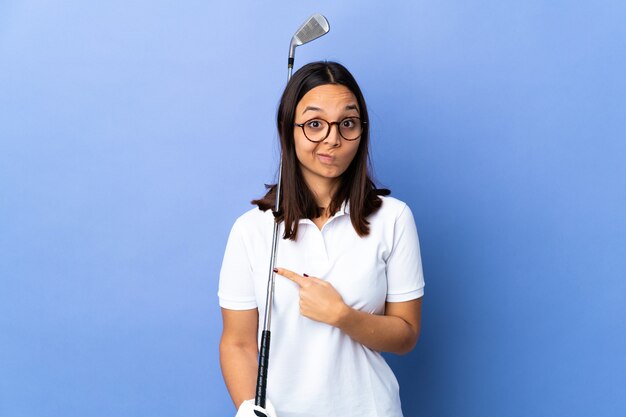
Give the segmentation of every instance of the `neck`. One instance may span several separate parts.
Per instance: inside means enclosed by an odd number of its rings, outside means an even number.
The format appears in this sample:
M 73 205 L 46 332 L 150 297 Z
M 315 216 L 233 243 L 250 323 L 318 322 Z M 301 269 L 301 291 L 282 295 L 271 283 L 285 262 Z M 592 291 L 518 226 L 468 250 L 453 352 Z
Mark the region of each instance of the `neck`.
M 323 208 L 328 208 L 338 187 L 339 187 L 340 182 L 339 178 L 335 178 L 331 179 L 319 179 L 316 181 L 308 181 L 305 179 L 309 188 L 314 195 L 318 207 Z

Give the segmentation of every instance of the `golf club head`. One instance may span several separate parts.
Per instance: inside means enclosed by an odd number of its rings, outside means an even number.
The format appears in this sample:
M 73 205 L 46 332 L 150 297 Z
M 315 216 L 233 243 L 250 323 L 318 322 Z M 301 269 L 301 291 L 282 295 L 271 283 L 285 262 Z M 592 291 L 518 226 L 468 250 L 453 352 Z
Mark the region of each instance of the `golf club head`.
M 327 19 L 320 14 L 314 14 L 306 20 L 304 24 L 299 28 L 291 39 L 288 63 L 289 67 L 293 67 L 293 61 L 296 47 L 316 39 L 324 35 L 329 32 L 330 26 Z

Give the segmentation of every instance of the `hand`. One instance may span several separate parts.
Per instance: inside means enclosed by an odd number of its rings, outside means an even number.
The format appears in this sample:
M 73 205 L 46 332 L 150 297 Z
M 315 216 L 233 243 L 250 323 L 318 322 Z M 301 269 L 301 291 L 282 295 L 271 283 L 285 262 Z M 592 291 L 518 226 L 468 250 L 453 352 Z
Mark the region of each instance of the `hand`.
M 276 413 L 274 408 L 272 404 L 269 399 L 266 399 L 266 405 L 265 409 L 255 405 L 254 399 L 250 399 L 243 402 L 239 408 L 237 413 L 235 417 L 256 417 L 260 415 L 255 412 L 260 412 L 267 417 L 276 417 Z
M 333 286 L 328 282 L 312 276 L 304 276 L 283 268 L 276 268 L 274 272 L 296 283 L 300 288 L 299 292 L 300 298 L 300 311 L 302 315 L 313 320 L 335 326 L 337 326 L 341 319 L 349 308 L 344 302 L 341 296 Z

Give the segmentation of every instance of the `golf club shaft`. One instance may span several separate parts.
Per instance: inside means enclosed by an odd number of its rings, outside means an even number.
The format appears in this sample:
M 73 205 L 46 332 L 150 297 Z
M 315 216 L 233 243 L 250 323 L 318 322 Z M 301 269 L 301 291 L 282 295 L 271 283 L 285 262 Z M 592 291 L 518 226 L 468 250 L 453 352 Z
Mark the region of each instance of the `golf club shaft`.
M 274 223 L 272 243 L 272 250 L 270 260 L 270 267 L 268 281 L 268 288 L 266 296 L 266 304 L 264 321 L 259 352 L 259 359 L 255 400 L 255 405 L 265 408 L 267 380 L 267 376 L 269 361 L 269 353 L 271 333 L 270 329 L 271 321 L 271 313 L 273 300 L 275 277 L 273 270 L 275 267 L 275 261 L 278 242 L 279 223 L 278 221 L 280 202 L 281 173 L 279 170 L 279 180 L 277 184 L 276 197 L 276 202 L 274 214 L 275 218 Z M 282 170 L 282 162 L 279 169 Z
M 273 212 L 274 218 L 274 223 L 267 288 L 265 310 L 261 340 L 259 350 L 257 382 L 255 396 L 255 405 L 265 408 L 271 332 L 271 316 L 275 282 L 275 274 L 274 272 L 279 235 L 279 218 L 281 214 L 280 209 L 282 177 L 282 153 L 281 155 L 276 192 L 275 207 Z M 329 31 L 329 26 L 326 18 L 320 15 L 313 15 L 300 27 L 292 39 L 290 46 L 290 50 L 288 60 L 288 84 L 292 76 L 293 67 L 295 52 L 295 47 L 300 44 L 309 42 L 325 34 Z M 295 42 L 297 38 L 299 43 Z
M 267 380 L 267 374 L 269 362 L 269 353 L 271 333 L 271 316 L 273 299 L 275 282 L 275 274 L 274 272 L 278 242 L 280 205 L 282 174 L 282 154 L 279 168 L 278 181 L 276 187 L 276 195 L 274 215 L 274 222 L 272 242 L 272 249 L 270 259 L 270 263 L 264 320 L 259 351 L 259 361 L 255 399 L 255 405 L 265 408 Z M 289 67 L 288 82 L 291 77 L 291 69 Z

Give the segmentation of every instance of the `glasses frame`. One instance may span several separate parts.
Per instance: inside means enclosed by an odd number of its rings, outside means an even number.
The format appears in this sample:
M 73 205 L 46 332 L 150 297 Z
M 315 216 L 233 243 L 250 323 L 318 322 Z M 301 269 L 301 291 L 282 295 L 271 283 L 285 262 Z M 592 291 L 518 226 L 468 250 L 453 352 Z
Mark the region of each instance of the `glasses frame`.
M 314 143 L 319 143 L 327 139 L 330 134 L 333 125 L 337 125 L 337 130 L 339 134 L 344 140 L 349 141 L 354 141 L 358 139 L 362 136 L 363 130 L 363 126 L 368 123 L 359 117 L 353 116 L 349 116 L 337 121 L 330 122 L 324 119 L 319 117 L 315 117 L 306 121 L 302 123 L 294 123 L 294 126 L 300 127 L 306 139 Z M 304 125 L 314 120 L 319 120 L 328 123 L 328 129 L 326 135 L 321 139 L 317 140 L 313 140 L 308 137 L 305 131 Z M 348 139 L 342 135 L 340 127 L 340 123 L 349 119 L 358 119 L 361 124 L 361 134 L 353 139 Z

